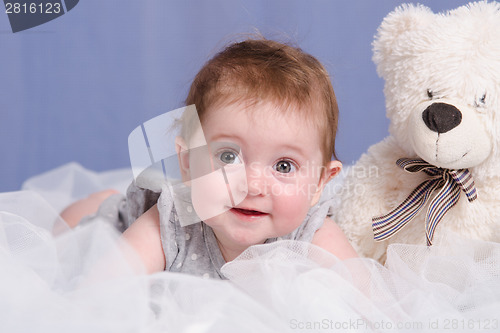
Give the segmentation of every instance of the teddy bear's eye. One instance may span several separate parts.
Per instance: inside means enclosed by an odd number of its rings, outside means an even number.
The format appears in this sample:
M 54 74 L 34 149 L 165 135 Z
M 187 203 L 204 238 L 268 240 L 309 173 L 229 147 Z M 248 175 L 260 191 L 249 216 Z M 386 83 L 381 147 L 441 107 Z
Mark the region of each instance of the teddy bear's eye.
M 444 97 L 440 92 L 437 92 L 430 89 L 427 89 L 426 91 L 428 99 L 431 100 L 440 99 Z
M 484 107 L 486 103 L 486 93 L 484 94 L 478 99 L 474 102 L 475 107 Z
M 427 89 L 427 92 L 426 90 L 428 98 L 431 99 L 433 98 L 433 92 L 429 89 Z
M 480 98 L 479 102 L 480 100 L 480 103 L 485 104 L 486 102 L 486 94 L 482 94 L 484 95 Z

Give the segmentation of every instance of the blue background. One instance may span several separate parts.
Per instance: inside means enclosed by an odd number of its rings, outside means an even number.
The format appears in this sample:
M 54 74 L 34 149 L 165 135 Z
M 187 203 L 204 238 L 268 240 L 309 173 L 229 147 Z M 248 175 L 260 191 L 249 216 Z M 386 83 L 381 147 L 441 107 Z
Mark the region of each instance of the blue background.
M 127 136 L 134 128 L 152 117 L 182 106 L 191 81 L 204 62 L 223 46 L 243 33 L 259 31 L 267 37 L 294 42 L 324 63 L 331 75 L 341 111 L 337 150 L 339 158 L 347 165 L 356 161 L 367 148 L 387 136 L 388 123 L 385 117 L 383 89 L 383 82 L 377 75 L 372 59 L 371 44 L 377 28 L 385 16 L 403 1 L 377 0 L 182 0 L 82 0 L 68 13 L 43 25 L 22 32 L 12 33 L 6 12 L 0 14 L 0 192 L 18 190 L 25 179 L 74 160 L 92 170 L 100 171 L 129 166 Z M 418 1 L 436 11 L 452 9 L 468 2 L 453 0 Z

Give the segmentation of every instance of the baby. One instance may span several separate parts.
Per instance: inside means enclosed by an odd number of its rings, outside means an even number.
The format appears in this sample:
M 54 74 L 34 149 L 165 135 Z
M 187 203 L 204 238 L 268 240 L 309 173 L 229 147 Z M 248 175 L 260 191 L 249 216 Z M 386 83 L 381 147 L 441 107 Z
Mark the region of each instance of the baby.
M 334 146 L 338 115 L 338 109 L 333 89 L 327 72 L 318 60 L 299 49 L 270 40 L 252 39 L 230 45 L 205 64 L 193 81 L 185 105 L 195 105 L 201 128 L 186 125 L 191 121 L 183 118 L 183 128 L 175 143 L 183 183 L 190 189 L 193 207 L 203 222 L 183 225 L 179 221 L 179 213 L 168 187 L 162 188 L 161 195 L 132 184 L 127 193 L 127 198 L 118 203 L 132 222 L 122 235 L 138 253 L 149 273 L 165 270 L 192 274 L 209 278 L 224 278 L 220 271 L 223 264 L 234 259 L 250 246 L 286 239 L 310 242 L 343 259 L 357 256 L 340 228 L 329 218 L 332 199 L 320 199 L 325 186 L 341 169 L 341 162 L 332 159 L 335 155 Z M 61 215 L 68 220 L 72 219 L 71 208 Z M 214 171 L 222 169 L 224 174 L 217 180 Z M 208 147 L 200 151 L 200 142 Z

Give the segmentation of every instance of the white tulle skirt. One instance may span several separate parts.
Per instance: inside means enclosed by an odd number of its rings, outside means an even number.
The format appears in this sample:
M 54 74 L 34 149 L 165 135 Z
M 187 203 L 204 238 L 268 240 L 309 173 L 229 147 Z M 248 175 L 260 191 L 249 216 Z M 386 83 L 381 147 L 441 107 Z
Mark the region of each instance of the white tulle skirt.
M 123 191 L 131 180 L 127 170 L 96 174 L 72 164 L 29 180 L 23 187 L 24 191 L 0 194 L 0 332 L 287 332 L 380 331 L 413 332 L 467 331 L 498 332 L 500 327 L 500 244 L 468 240 L 451 235 L 440 239 L 430 248 L 424 246 L 392 245 L 389 249 L 385 267 L 369 259 L 354 259 L 341 261 L 321 249 L 306 243 L 289 241 L 251 247 L 235 260 L 222 267 L 228 281 L 210 280 L 169 272 L 145 275 L 135 253 L 121 241 L 119 233 L 103 221 L 98 221 L 69 230 L 57 213 L 67 204 L 90 193 L 106 188 L 116 188 Z

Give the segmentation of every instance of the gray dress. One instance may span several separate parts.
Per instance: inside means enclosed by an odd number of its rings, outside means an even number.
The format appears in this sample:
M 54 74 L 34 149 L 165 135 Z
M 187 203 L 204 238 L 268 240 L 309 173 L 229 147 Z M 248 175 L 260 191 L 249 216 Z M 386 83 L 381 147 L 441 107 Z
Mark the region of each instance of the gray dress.
M 159 193 L 146 189 L 139 188 L 135 184 L 131 184 L 128 189 L 126 197 L 118 194 L 110 197 L 102 204 L 98 212 L 93 216 L 86 218 L 87 222 L 97 217 L 104 218 L 114 224 L 122 232 L 141 215 L 156 203 L 159 211 L 161 240 L 166 262 L 165 271 L 178 272 L 209 278 L 226 279 L 221 272 L 221 267 L 226 263 L 220 251 L 212 228 L 202 222 L 184 226 L 180 225 L 177 212 L 168 190 Z M 331 215 L 332 200 L 324 195 L 318 204 L 312 207 L 308 212 L 302 224 L 291 233 L 281 237 L 267 239 L 266 243 L 274 242 L 278 240 L 295 240 L 307 242 L 311 242 L 315 232 L 322 226 L 325 218 Z

